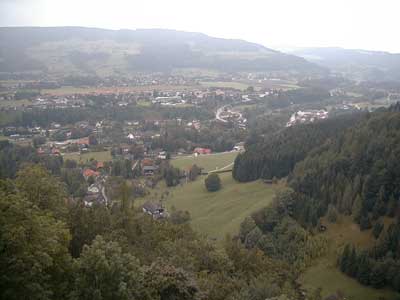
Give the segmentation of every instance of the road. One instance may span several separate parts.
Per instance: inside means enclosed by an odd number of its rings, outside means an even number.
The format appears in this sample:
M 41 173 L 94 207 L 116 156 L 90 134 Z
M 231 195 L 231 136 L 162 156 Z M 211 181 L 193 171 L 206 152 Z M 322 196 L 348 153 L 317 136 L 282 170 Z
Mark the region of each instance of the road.
M 216 119 L 224 123 L 227 123 L 228 121 L 220 117 L 220 114 L 226 110 L 224 109 L 228 106 L 226 105 L 224 106 L 223 106 L 217 109 L 216 115 Z

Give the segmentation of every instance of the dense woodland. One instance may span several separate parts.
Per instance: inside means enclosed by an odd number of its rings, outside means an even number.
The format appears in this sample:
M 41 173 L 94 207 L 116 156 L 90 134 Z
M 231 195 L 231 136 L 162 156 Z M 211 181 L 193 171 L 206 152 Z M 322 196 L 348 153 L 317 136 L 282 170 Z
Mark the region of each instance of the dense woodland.
M 258 178 L 287 177 L 291 191 L 277 204 L 255 214 L 242 224 L 241 238 L 243 243 L 263 250 L 267 253 L 275 253 L 279 255 L 291 253 L 290 249 L 299 249 L 298 245 L 293 248 L 280 249 L 277 243 L 275 230 L 281 230 L 282 223 L 286 222 L 285 228 L 296 227 L 305 231 L 306 238 L 301 239 L 307 241 L 307 229 L 319 228 L 321 217 L 327 216 L 329 220 L 336 221 L 338 215 L 351 215 L 355 223 L 359 224 L 361 230 L 371 229 L 376 241 L 373 247 L 366 249 L 357 249 L 351 245 L 346 246 L 338 261 L 339 268 L 345 273 L 358 279 L 360 283 L 378 288 L 389 285 L 400 291 L 400 279 L 398 275 L 400 271 L 399 222 L 400 177 L 398 159 L 400 152 L 400 119 L 399 104 L 391 108 L 364 115 L 360 115 L 344 119 L 338 122 L 328 121 L 287 129 L 268 140 L 248 146 L 246 153 L 238 157 L 235 163 L 234 176 L 239 181 L 253 180 Z M 323 249 L 323 245 L 318 245 L 316 249 Z M 299 240 L 293 234 L 294 242 Z M 304 257 L 305 251 L 301 261 L 308 261 Z M 290 257 L 297 257 L 295 251 Z M 277 166 L 287 166 L 282 169 Z M 247 228 L 254 228 L 250 232 Z
M 174 220 L 156 221 L 134 209 L 125 184 L 121 185 L 118 199 L 111 208 L 101 205 L 86 207 L 81 203 L 68 200 L 64 184 L 37 163 L 19 169 L 14 180 L 8 179 L 0 181 L 0 265 L 2 271 L 0 275 L 0 299 L 260 299 L 264 299 L 284 294 L 292 299 L 297 297 L 294 281 L 295 273 L 285 260 L 278 260 L 264 254 L 256 249 L 247 249 L 238 241 L 228 237 L 222 249 L 216 247 L 190 229 L 188 224 L 175 224 Z
M 259 178 L 272 179 L 273 177 L 280 178 L 287 176 L 293 169 L 297 162 L 303 160 L 310 151 L 316 147 L 322 144 L 328 139 L 338 136 L 345 129 L 355 124 L 362 114 L 358 115 L 348 115 L 342 116 L 338 119 L 331 119 L 324 122 L 320 122 L 302 125 L 286 128 L 275 133 L 258 136 L 249 139 L 246 148 L 246 152 L 237 157 L 233 171 L 233 177 L 237 180 L 243 182 L 255 180 Z

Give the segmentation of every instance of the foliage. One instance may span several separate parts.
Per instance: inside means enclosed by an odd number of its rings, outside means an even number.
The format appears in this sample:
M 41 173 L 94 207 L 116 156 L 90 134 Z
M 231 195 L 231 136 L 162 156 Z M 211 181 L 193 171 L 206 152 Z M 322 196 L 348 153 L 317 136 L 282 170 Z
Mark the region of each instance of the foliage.
M 311 124 L 290 127 L 261 139 L 258 139 L 247 145 L 246 152 L 238 155 L 235 161 L 233 172 L 233 177 L 240 182 L 245 182 L 255 180 L 261 178 L 271 179 L 274 177 L 281 178 L 287 176 L 294 168 L 296 164 L 304 159 L 310 151 L 324 143 L 328 139 L 337 137 L 343 130 L 356 123 L 359 118 L 358 114 L 357 116 L 343 116 L 338 119 L 332 119 Z
M 71 259 L 68 252 L 68 246 L 70 239 L 70 235 L 64 223 L 55 219 L 50 213 L 41 210 L 23 195 L 17 194 L 5 194 L 0 191 L 0 267 L 2 271 L 0 275 L 0 299 L 66 299 L 66 294 L 69 290 L 69 286 Z
M 306 266 L 310 264 L 312 260 L 320 256 L 327 251 L 327 243 L 325 239 L 318 236 L 314 237 L 306 230 L 299 225 L 291 216 L 293 203 L 296 201 L 295 195 L 291 190 L 280 192 L 273 201 L 272 205 L 253 214 L 252 217 L 248 217 L 241 225 L 239 235 L 241 240 L 247 248 L 257 248 L 263 251 L 267 255 L 275 259 L 283 260 L 296 266 L 297 270 L 301 270 Z
M 218 191 L 221 187 L 221 181 L 219 175 L 216 173 L 210 173 L 205 180 L 205 184 L 206 188 L 209 192 L 213 192 Z

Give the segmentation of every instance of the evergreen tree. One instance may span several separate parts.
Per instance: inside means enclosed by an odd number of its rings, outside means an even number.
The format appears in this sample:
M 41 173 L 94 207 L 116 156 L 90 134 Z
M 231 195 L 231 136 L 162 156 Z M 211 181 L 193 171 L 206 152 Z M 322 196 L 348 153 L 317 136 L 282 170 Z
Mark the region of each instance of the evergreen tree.
M 352 213 L 354 221 L 358 223 L 360 222 L 361 215 L 362 209 L 362 199 L 360 195 L 361 194 L 357 194 L 357 195 L 353 204 L 352 209 Z
M 357 255 L 356 250 L 354 246 L 352 246 L 351 253 L 348 261 L 347 270 L 347 274 L 351 276 L 355 276 L 357 273 Z
M 383 223 L 379 221 L 375 223 L 372 230 L 372 233 L 376 240 L 377 239 L 378 239 L 384 227 Z
M 347 244 L 344 249 L 341 256 L 340 261 L 340 270 L 345 273 L 349 272 L 348 271 L 349 261 L 351 253 L 350 250 L 350 246 L 351 245 Z
M 384 265 L 380 263 L 375 263 L 372 268 L 371 270 L 370 279 L 370 284 L 375 288 L 381 288 L 385 286 L 385 272 Z
M 369 217 L 367 213 L 365 213 L 361 216 L 360 221 L 360 229 L 362 230 L 366 230 L 371 228 L 371 223 Z
M 370 283 L 370 277 L 369 279 L 371 269 L 370 266 L 370 262 L 367 253 L 364 251 L 363 250 L 358 258 L 358 259 L 357 280 L 361 283 L 365 285 L 369 285 Z
M 397 202 L 395 198 L 392 193 L 389 199 L 387 207 L 387 211 L 386 214 L 390 217 L 394 217 L 396 212 L 397 206 Z
M 219 175 L 216 173 L 211 173 L 210 176 L 209 174 L 205 180 L 205 185 L 208 191 L 213 192 L 218 191 L 221 187 L 221 181 Z

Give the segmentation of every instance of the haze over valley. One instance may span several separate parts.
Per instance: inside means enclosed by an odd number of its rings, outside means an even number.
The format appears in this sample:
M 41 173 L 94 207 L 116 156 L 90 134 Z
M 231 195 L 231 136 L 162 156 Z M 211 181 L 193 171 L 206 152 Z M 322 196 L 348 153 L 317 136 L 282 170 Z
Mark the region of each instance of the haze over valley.
M 299 1 L 237 2 L 151 1 L 91 1 L 5 0 L 0 7 L 0 177 L 0 299 L 67 300 L 89 299 L 108 300 L 345 300 L 395 300 L 400 298 L 400 173 L 400 53 L 393 25 L 397 3 L 390 1 Z

